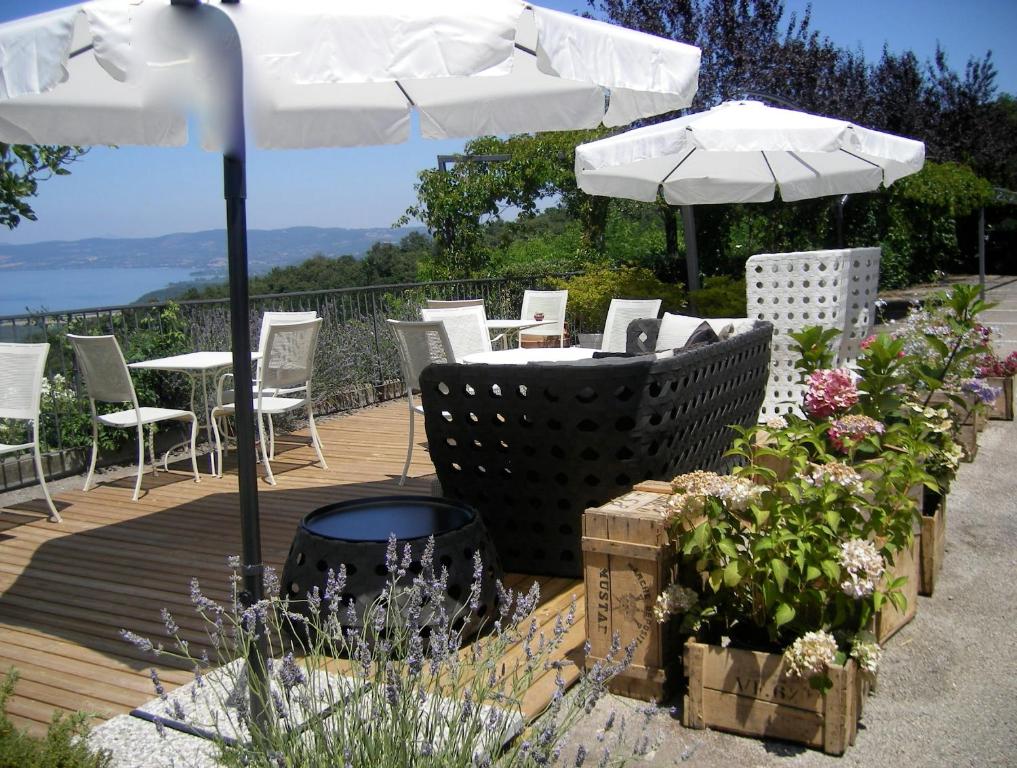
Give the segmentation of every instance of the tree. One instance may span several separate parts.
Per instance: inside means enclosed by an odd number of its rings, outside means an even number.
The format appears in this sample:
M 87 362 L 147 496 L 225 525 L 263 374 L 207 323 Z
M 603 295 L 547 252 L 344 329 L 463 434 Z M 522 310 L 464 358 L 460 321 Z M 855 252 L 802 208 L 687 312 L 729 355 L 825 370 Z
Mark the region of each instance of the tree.
M 35 221 L 37 216 L 27 200 L 38 195 L 38 183 L 54 176 L 69 175 L 68 166 L 88 151 L 80 147 L 45 145 L 28 145 L 0 143 L 0 223 L 13 230 L 24 219 Z
M 541 201 L 557 197 L 568 212 L 582 222 L 589 248 L 596 249 L 602 244 L 608 202 L 604 199 L 587 196 L 577 189 L 574 174 L 574 152 L 576 145 L 605 135 L 604 131 L 575 131 L 534 135 L 524 134 L 504 139 L 485 137 L 466 142 L 463 157 L 446 169 L 426 169 L 420 172 L 416 189 L 418 202 L 408 209 L 397 225 L 416 219 L 424 223 L 435 239 L 435 253 L 427 277 L 442 279 L 461 278 L 479 273 L 486 259 L 485 224 L 499 220 L 506 209 L 516 209 L 523 217 L 535 214 Z M 494 161 L 474 159 L 478 157 L 504 156 Z

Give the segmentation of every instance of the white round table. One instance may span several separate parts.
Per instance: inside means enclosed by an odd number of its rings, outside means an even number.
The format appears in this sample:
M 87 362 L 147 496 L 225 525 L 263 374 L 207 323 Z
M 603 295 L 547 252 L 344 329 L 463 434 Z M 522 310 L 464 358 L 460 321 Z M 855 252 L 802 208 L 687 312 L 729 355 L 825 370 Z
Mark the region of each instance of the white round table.
M 474 353 L 464 356 L 462 362 L 472 364 L 525 364 L 533 362 L 561 362 L 574 361 L 592 358 L 595 350 L 587 348 L 573 347 L 548 347 L 544 348 L 522 348 Z

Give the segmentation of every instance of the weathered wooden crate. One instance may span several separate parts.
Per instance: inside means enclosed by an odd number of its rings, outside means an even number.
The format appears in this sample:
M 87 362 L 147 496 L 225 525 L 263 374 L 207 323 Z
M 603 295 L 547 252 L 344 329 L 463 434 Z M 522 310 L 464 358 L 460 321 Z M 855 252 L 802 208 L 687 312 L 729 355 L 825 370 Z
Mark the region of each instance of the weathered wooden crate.
M 988 419 L 1009 421 L 1014 419 L 1014 376 L 1006 377 L 987 377 L 985 381 L 992 386 L 1001 389 L 1001 393 L 992 406 L 988 415 Z
M 919 594 L 925 596 L 933 596 L 936 581 L 944 560 L 946 535 L 946 497 L 925 489 L 919 546 L 919 569 L 920 573 Z
M 683 725 L 692 728 L 712 728 L 751 736 L 777 738 L 797 742 L 837 755 L 842 754 L 855 739 L 862 698 L 862 675 L 852 659 L 844 667 L 832 667 L 828 672 L 834 686 L 824 694 L 812 688 L 807 680 L 789 676 L 782 655 L 708 645 L 689 640 L 684 649 L 684 671 L 688 685 L 683 708 Z
M 600 507 L 587 509 L 583 518 L 583 551 L 587 606 L 586 621 L 590 650 L 586 662 L 588 668 L 607 655 L 614 633 L 618 634 L 623 649 L 634 640 L 636 645 L 632 663 L 609 683 L 614 693 L 645 700 L 662 700 L 669 690 L 669 680 L 674 683 L 676 667 L 680 659 L 680 645 L 672 622 L 659 625 L 652 612 L 658 594 L 669 584 L 675 553 L 668 537 L 665 522 L 670 484 L 663 482 L 648 482 L 635 486 L 634 490 Z
M 917 599 L 919 587 L 919 566 L 918 549 L 920 537 L 916 536 L 909 547 L 898 552 L 894 562 L 884 575 L 884 580 L 889 580 L 904 576 L 908 577 L 906 583 L 902 586 L 901 591 L 906 600 L 905 610 L 901 611 L 889 601 L 885 602 L 873 620 L 871 630 L 879 643 L 883 643 L 913 619 L 917 611 Z

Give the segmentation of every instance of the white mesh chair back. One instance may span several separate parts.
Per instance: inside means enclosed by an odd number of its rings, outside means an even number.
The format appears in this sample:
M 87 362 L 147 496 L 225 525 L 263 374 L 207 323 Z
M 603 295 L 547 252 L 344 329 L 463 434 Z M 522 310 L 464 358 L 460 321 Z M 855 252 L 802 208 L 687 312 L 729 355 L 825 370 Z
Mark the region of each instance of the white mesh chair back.
M 261 361 L 262 385 L 265 390 L 283 390 L 305 387 L 312 378 L 314 354 L 318 335 L 322 320 L 319 318 L 297 323 L 273 323 L 269 325 L 264 356 Z
M 601 351 L 612 352 L 625 352 L 627 329 L 630 322 L 637 319 L 657 318 L 662 303 L 661 299 L 646 300 L 612 299 L 609 308 L 602 341 Z
M 433 362 L 455 362 L 452 345 L 443 322 L 438 320 L 432 321 L 414 322 L 387 320 L 394 334 L 406 385 L 412 391 L 419 390 L 419 375 L 424 368 Z
M 835 366 L 850 365 L 857 356 L 859 345 L 871 326 L 878 282 L 880 251 L 877 247 L 774 254 L 761 254 L 749 258 L 746 264 L 747 296 L 747 313 L 750 318 L 769 321 L 774 325 L 771 359 L 771 374 L 760 416 L 760 420 L 787 413 L 799 414 L 804 391 L 800 372 L 795 367 L 797 355 L 792 349 L 791 333 L 815 325 L 838 330 L 842 334 L 832 342 Z
M 35 344 L 13 343 L 0 343 L 0 419 L 18 419 L 38 421 L 40 402 L 45 365 L 50 345 L 46 343 Z
M 313 311 L 267 311 L 263 313 L 259 339 L 259 345 L 258 350 L 263 357 L 267 347 L 268 333 L 269 327 L 273 324 L 303 322 L 315 319 L 317 318 L 317 312 Z
M 860 344 L 870 333 L 875 320 L 875 303 L 878 293 L 879 273 L 881 257 L 881 249 L 877 247 L 850 249 L 847 252 L 849 278 L 845 283 L 845 291 L 842 306 L 844 324 L 837 361 L 838 365 L 852 365 L 860 353 Z
M 427 321 L 443 321 L 456 360 L 462 360 L 466 355 L 483 352 L 490 352 L 492 348 L 489 332 L 486 323 L 486 316 L 483 306 L 432 309 L 426 308 L 421 310 L 422 320 Z
M 535 315 L 542 314 L 545 322 L 540 325 L 522 330 L 520 335 L 553 336 L 564 336 L 565 316 L 568 297 L 568 290 L 552 291 L 525 290 L 523 296 L 520 320 L 534 320 Z
M 484 299 L 478 299 L 448 300 L 438 300 L 426 299 L 426 308 L 432 309 L 455 308 L 477 306 L 484 307 Z
M 68 334 L 67 338 L 71 342 L 86 389 L 90 398 L 95 401 L 117 403 L 130 402 L 137 408 L 137 400 L 132 380 L 120 347 L 114 336 L 77 336 Z

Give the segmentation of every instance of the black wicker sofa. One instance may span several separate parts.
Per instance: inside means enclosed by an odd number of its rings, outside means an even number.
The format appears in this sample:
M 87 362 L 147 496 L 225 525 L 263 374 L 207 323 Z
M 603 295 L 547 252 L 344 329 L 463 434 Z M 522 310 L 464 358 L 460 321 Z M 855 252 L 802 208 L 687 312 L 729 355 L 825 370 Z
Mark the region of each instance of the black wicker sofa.
M 419 375 L 430 454 L 445 496 L 472 504 L 483 517 L 506 571 L 573 577 L 582 576 L 581 520 L 584 509 L 606 503 L 644 479 L 666 479 L 694 469 L 724 470 L 729 464 L 723 456 L 734 436 L 729 424 L 755 424 L 768 378 L 772 325 L 758 322 L 751 330 L 712 344 L 698 346 L 659 360 L 654 354 L 567 362 L 493 365 L 431 364 Z M 654 329 L 640 328 L 642 341 Z

